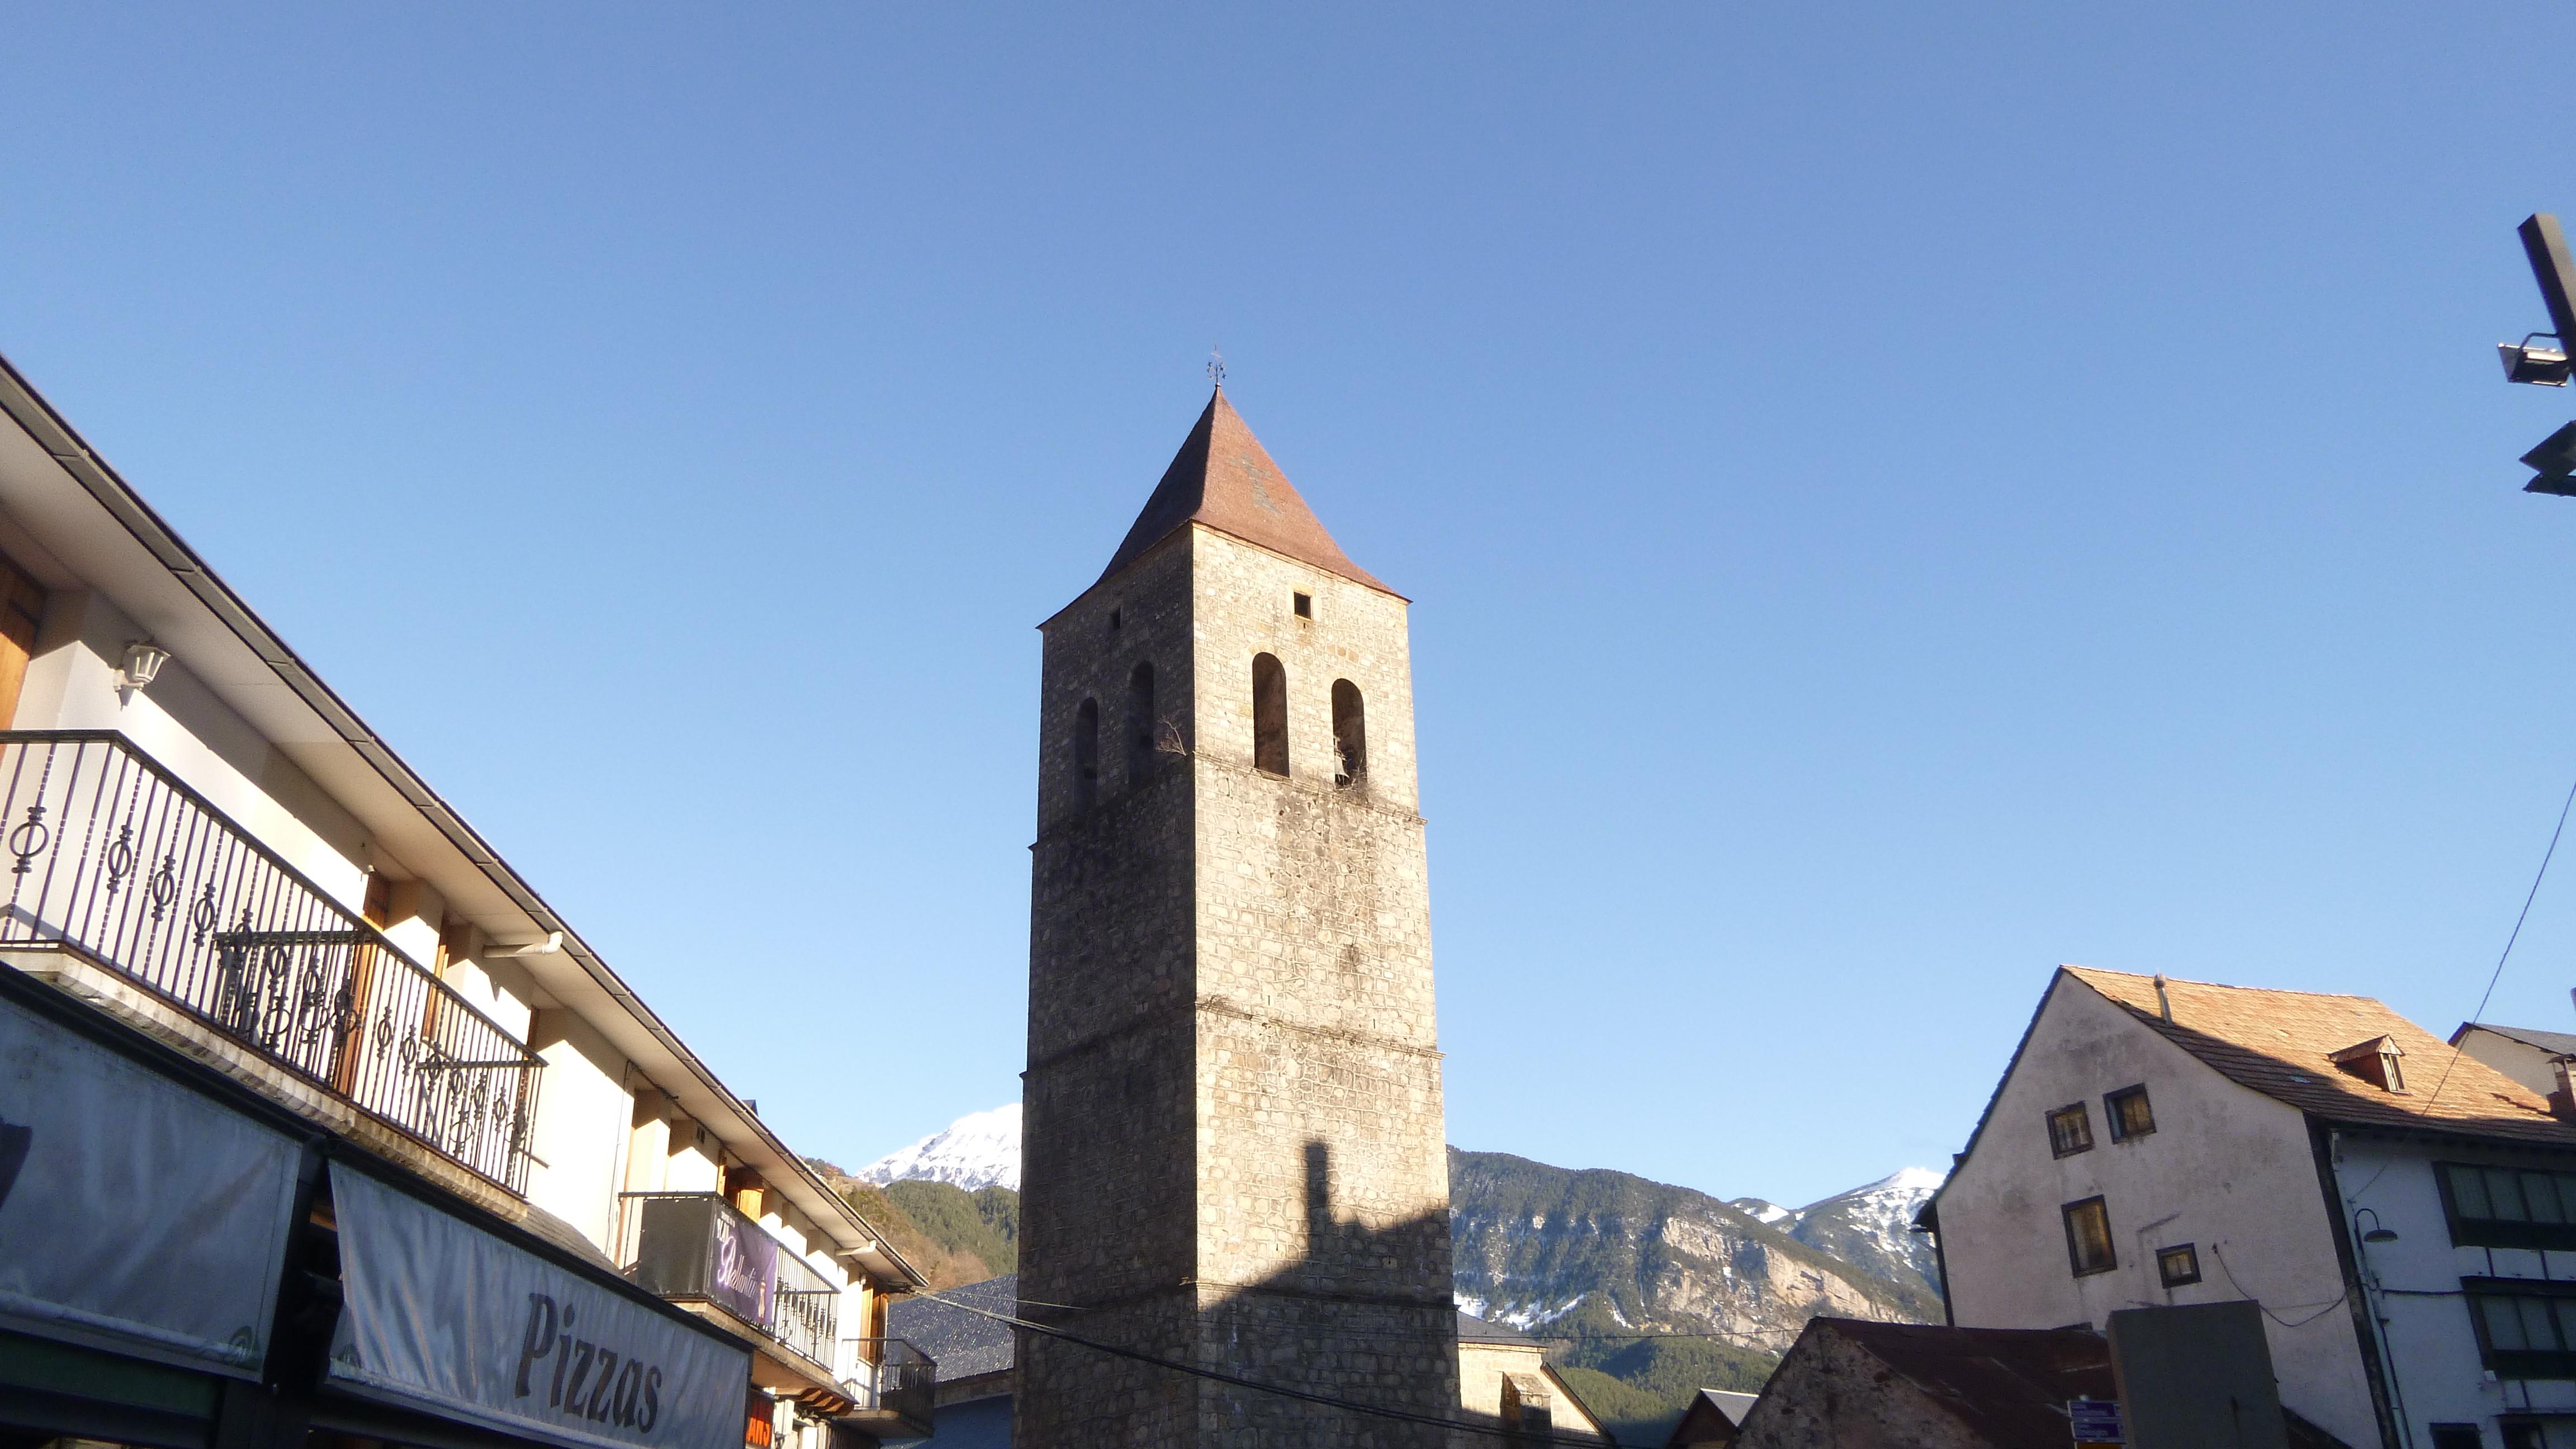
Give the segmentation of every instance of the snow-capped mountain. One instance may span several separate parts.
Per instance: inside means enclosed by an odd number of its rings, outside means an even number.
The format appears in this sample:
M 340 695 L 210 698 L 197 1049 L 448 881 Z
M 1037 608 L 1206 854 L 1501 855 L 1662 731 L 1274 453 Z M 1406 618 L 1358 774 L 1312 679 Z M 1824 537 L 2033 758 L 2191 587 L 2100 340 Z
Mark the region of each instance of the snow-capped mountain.
M 1877 1181 L 1790 1211 L 1760 1199 L 1742 1198 L 1728 1204 L 1804 1243 L 1845 1260 L 1884 1281 L 1935 1288 L 1936 1270 L 1928 1239 L 1911 1231 L 1914 1216 L 1945 1179 L 1941 1173 L 1910 1166 Z
M 903 1180 L 928 1180 L 949 1183 L 970 1191 L 997 1185 L 1017 1191 L 1020 1179 L 1021 1105 L 1016 1102 L 960 1118 L 942 1131 L 887 1156 L 853 1174 L 859 1179 L 880 1186 Z

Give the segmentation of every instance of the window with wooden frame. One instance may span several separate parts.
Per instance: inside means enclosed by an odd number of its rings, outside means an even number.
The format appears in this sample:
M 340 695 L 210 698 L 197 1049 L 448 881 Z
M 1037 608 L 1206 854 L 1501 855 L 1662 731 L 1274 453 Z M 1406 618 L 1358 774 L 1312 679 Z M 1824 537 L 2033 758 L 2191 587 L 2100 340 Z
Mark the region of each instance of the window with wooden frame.
M 471 926 L 464 919 L 442 915 L 433 964 L 433 975 L 442 983 L 447 981 L 451 965 L 464 959 L 469 949 Z M 425 1040 L 435 1041 L 446 1012 L 447 1000 L 445 993 L 434 990 L 427 992 L 421 1019 L 420 1035 Z
M 2507 1166 L 2439 1162 L 2434 1165 L 2453 1245 L 2576 1251 L 2576 1173 Z
M 2053 1156 L 2061 1158 L 2091 1150 L 2095 1145 L 2090 1125 L 2088 1105 L 2081 1101 L 2046 1113 L 2046 1118 Z
M 2104 1098 L 2111 1138 L 2116 1143 L 2155 1133 L 2156 1125 L 2146 1087 L 2140 1084 L 2106 1094 Z
M 2198 1265 L 2195 1244 L 2182 1244 L 2157 1250 L 2156 1257 L 2160 1280 L 2164 1286 L 2170 1288 L 2201 1282 L 2201 1273 Z
M 2076 1277 L 2116 1270 L 2117 1258 L 2104 1198 L 2097 1196 L 2064 1205 L 2062 1213 L 2071 1267 Z
M 2549 1280 L 2464 1278 L 2462 1284 L 2477 1334 L 2483 1366 L 2505 1380 L 2576 1380 L 2576 1283 Z

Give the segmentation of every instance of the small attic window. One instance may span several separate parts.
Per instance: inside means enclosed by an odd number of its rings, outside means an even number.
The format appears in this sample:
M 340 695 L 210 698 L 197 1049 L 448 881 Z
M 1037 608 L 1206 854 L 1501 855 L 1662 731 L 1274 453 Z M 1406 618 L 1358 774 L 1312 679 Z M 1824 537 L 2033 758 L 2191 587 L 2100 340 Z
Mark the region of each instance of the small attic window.
M 2403 1052 L 2391 1037 L 2382 1035 L 2351 1046 L 2332 1054 L 2330 1059 L 2340 1071 L 2395 1094 L 2407 1094 L 2401 1067 Z
M 1313 614 L 1312 595 L 1302 592 L 1292 593 L 1292 606 L 1294 614 L 1301 618 L 1311 618 Z

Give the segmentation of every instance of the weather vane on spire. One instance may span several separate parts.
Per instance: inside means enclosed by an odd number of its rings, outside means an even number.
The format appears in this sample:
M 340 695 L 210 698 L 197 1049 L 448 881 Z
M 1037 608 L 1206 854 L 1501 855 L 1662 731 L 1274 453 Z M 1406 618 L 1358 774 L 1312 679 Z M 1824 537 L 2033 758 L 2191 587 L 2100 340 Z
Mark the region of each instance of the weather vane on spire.
M 1222 360 L 1221 351 L 1212 342 L 1211 357 L 1206 369 L 1207 374 L 1213 385 L 1220 391 L 1226 376 L 1226 369 Z

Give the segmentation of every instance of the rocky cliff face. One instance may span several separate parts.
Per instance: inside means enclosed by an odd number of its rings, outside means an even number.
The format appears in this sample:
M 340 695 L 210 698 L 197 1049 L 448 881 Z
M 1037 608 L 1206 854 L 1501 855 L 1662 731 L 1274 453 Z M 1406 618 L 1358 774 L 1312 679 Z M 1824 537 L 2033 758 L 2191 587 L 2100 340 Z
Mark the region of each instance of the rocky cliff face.
M 1456 1290 L 1465 1311 L 1538 1334 L 1596 1340 L 1650 1334 L 1702 1335 L 1768 1356 L 1785 1351 L 1810 1317 L 1820 1314 L 1896 1321 L 1937 1319 L 1939 1302 L 1916 1273 L 1886 1279 L 1708 1195 L 1612 1171 L 1569 1171 L 1502 1154 L 1452 1151 L 1450 1165 Z

